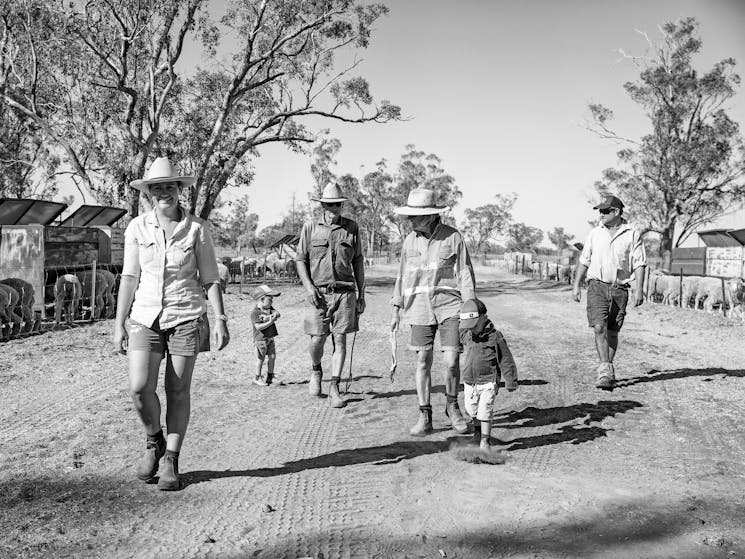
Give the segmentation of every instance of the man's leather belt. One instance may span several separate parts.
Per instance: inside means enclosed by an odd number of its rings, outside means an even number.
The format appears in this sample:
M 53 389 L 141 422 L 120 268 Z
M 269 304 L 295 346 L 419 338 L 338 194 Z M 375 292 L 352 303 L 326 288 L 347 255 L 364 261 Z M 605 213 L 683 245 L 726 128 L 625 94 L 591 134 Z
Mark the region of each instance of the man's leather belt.
M 320 286 L 319 288 L 322 292 L 326 294 L 330 294 L 348 292 L 353 292 L 356 288 L 349 286 L 338 285 L 334 286 L 328 285 L 330 286 Z

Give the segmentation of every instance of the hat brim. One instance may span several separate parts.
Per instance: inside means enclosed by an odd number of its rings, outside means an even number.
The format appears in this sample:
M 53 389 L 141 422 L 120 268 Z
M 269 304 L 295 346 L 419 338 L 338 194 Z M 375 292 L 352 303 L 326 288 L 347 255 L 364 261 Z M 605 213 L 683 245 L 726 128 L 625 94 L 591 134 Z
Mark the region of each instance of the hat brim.
M 593 207 L 593 209 L 597 210 L 614 209 L 623 209 L 619 207 L 614 205 L 599 204 L 599 205 Z
M 129 185 L 130 187 L 144 192 L 148 191 L 150 185 L 155 184 L 173 182 L 179 182 L 182 188 L 194 184 L 196 180 L 196 177 L 190 176 L 178 176 L 174 177 L 164 177 L 152 179 L 140 179 L 131 181 Z
M 263 296 L 277 297 L 281 295 L 281 293 L 279 292 L 274 291 L 270 292 L 258 292 L 254 294 L 254 298 L 259 301 Z
M 442 213 L 448 210 L 448 207 L 418 207 L 405 206 L 394 209 L 394 212 L 399 215 L 415 216 L 416 215 L 430 215 Z
M 312 201 L 323 203 L 336 203 L 348 201 L 348 198 L 342 198 L 311 198 Z

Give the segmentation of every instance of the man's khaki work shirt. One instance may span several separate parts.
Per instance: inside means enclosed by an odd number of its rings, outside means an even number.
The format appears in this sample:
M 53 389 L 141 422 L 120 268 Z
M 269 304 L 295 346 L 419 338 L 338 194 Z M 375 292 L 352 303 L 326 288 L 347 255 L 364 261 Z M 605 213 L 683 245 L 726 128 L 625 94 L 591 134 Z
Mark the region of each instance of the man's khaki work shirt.
M 308 264 L 310 278 L 315 286 L 347 289 L 351 291 L 355 288 L 354 264 L 363 259 L 362 244 L 358 226 L 355 221 L 341 216 L 336 216 L 330 226 L 321 221 L 308 222 L 304 224 L 300 236 L 295 261 Z
M 630 282 L 633 273 L 638 267 L 646 265 L 646 254 L 639 229 L 624 221 L 613 234 L 605 225 L 599 225 L 590 231 L 579 260 L 582 264 L 588 267 L 587 278 L 611 284 L 626 285 Z
M 179 208 L 181 216 L 172 237 L 168 238 L 158 221 L 154 210 L 133 219 L 128 225 L 125 232 L 124 258 L 122 274 L 140 278 L 130 313 L 130 318 L 149 327 L 158 319 L 160 328 L 166 329 L 199 317 L 208 310 L 202 288 L 220 281 L 213 246 L 207 222 Z
M 410 232 L 403 242 L 400 265 L 391 302 L 402 309 L 402 322 L 412 325 L 430 325 L 442 323 L 446 319 L 458 315 L 463 301 L 475 298 L 475 278 L 468 250 L 460 233 L 454 228 L 440 222 L 429 239 L 417 232 Z

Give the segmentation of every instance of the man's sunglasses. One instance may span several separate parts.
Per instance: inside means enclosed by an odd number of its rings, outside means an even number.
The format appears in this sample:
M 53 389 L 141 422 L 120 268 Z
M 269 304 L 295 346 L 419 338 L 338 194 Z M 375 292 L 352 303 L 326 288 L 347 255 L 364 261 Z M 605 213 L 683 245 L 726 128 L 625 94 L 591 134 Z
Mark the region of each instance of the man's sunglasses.
M 340 202 L 332 202 L 334 203 L 327 202 L 322 203 L 326 206 L 331 207 L 337 207 L 341 206 L 342 203 Z
M 605 209 L 599 209 L 599 211 L 600 213 L 605 215 L 615 211 L 615 208 L 607 208 Z

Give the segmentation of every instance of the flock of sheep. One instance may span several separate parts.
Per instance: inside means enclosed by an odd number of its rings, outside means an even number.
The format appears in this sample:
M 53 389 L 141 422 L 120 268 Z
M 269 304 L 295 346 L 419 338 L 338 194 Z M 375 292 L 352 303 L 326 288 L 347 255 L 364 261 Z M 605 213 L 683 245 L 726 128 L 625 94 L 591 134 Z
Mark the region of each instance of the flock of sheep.
M 82 312 L 82 301 L 90 301 L 95 290 L 92 319 L 113 318 L 115 314 L 117 276 L 109 270 L 100 268 L 95 271 L 95 289 L 92 271 L 88 270 L 58 275 L 54 282 L 45 286 L 45 302 L 54 302 L 55 316 L 54 327 L 58 328 L 62 322 L 63 316 L 66 324 L 71 325 Z M 17 278 L 0 279 L 0 340 L 5 341 L 23 334 L 39 331 L 41 327 L 41 321 L 33 310 L 37 295 L 31 283 Z M 265 256 L 251 257 L 217 258 L 217 265 L 221 283 L 224 293 L 228 282 L 240 281 L 243 277 L 252 279 L 260 277 L 284 277 L 293 281 L 297 281 L 297 268 L 293 258 L 280 258 L 274 252 Z
M 738 315 L 745 321 L 745 280 L 738 278 L 721 279 L 717 277 L 705 276 L 683 276 L 681 285 L 681 276 L 668 274 L 660 270 L 650 271 L 646 289 L 648 300 L 674 306 L 689 307 L 713 312 L 715 308 L 724 313 L 726 308 Z M 531 277 L 571 284 L 575 278 L 576 265 L 565 265 L 552 262 L 532 262 L 532 254 L 514 253 L 505 253 L 504 260 L 508 271 L 516 274 L 529 272 Z
M 657 270 L 650 273 L 647 287 L 648 299 L 652 301 L 658 301 L 672 306 L 691 307 L 695 309 L 702 308 L 711 313 L 716 306 L 723 314 L 726 308 L 739 314 L 742 320 L 745 320 L 745 281 L 741 278 L 722 279 L 708 276 L 682 276 L 669 275 Z
M 223 277 L 223 273 L 227 274 L 225 282 L 229 281 L 234 283 L 243 277 L 250 278 L 266 277 L 270 276 L 287 278 L 293 281 L 298 278 L 296 263 L 294 259 L 290 257 L 279 258 L 275 253 L 271 253 L 265 256 L 253 257 L 239 256 L 241 257 L 226 257 L 222 259 L 222 264 L 227 269 L 223 272 L 218 261 L 218 270 L 221 276 L 221 282 Z
M 59 326 L 64 312 L 67 325 L 71 325 L 80 311 L 80 303 L 85 300 L 95 300 L 93 318 L 113 317 L 115 312 L 115 296 L 116 276 L 108 270 L 98 269 L 95 273 L 95 297 L 92 297 L 94 291 L 93 272 L 89 270 L 63 274 L 57 277 L 54 282 L 46 286 L 44 296 L 47 301 L 54 301 L 55 315 L 55 328 Z M 39 331 L 41 327 L 41 320 L 37 318 L 33 308 L 36 301 L 36 293 L 31 283 L 18 278 L 7 278 L 0 281 L 0 339 L 6 341 L 19 335 Z

